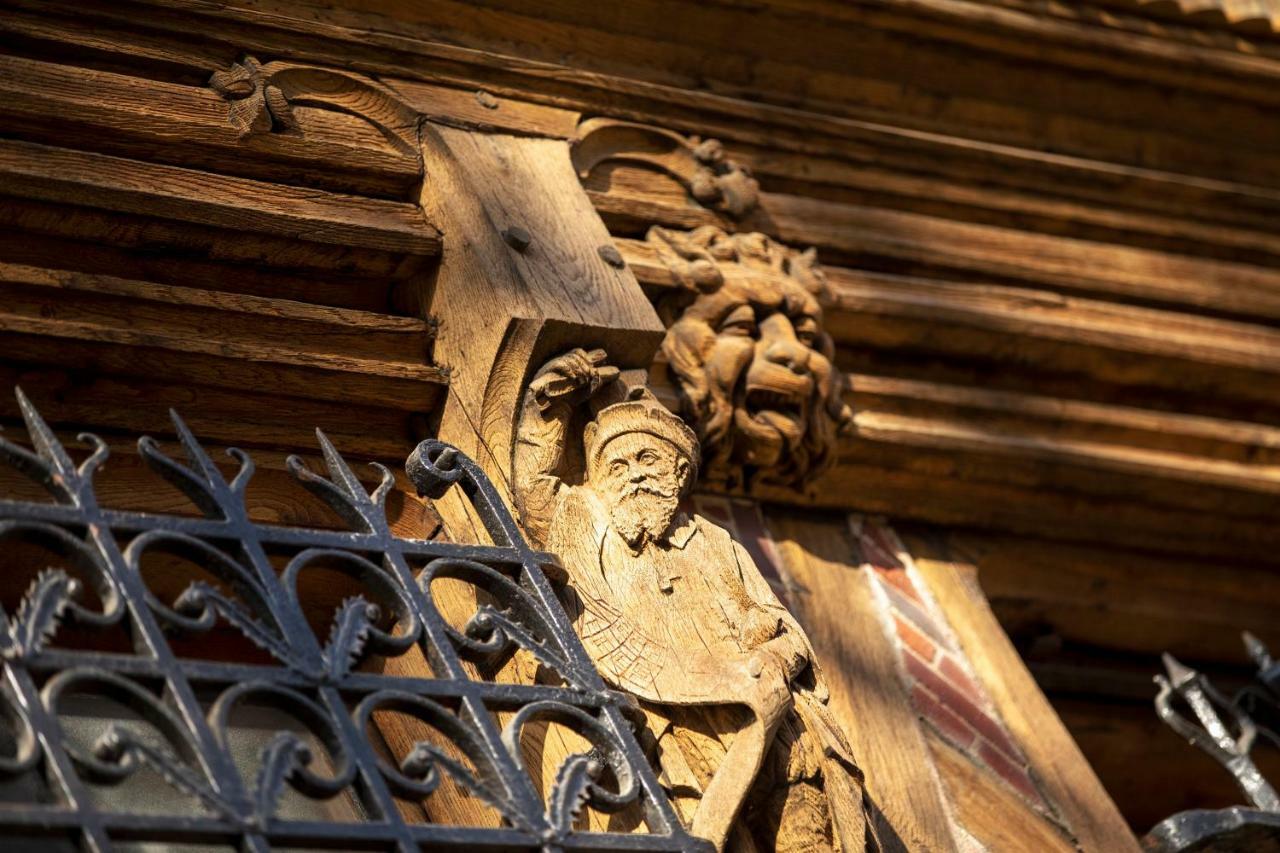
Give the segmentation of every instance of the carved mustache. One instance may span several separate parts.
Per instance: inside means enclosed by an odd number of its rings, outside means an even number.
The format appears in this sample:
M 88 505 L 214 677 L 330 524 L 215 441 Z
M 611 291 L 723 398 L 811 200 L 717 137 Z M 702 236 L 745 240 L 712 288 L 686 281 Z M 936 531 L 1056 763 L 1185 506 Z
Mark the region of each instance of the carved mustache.
M 625 498 L 629 498 L 641 494 L 647 494 L 662 498 L 671 498 L 675 497 L 675 491 L 663 488 L 649 481 L 644 481 L 628 485 L 620 489 L 620 497 Z

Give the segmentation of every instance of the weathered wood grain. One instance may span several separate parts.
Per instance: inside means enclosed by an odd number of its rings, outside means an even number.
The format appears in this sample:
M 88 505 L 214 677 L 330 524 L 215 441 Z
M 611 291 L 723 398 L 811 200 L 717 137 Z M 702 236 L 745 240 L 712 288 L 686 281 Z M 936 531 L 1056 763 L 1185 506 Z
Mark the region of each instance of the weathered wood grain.
M 970 531 L 952 531 L 941 534 L 950 550 L 979 567 L 982 588 L 1005 629 L 1018 640 L 1029 643 L 1042 636 L 1056 643 L 1098 649 L 1100 654 L 1135 655 L 1158 668 L 1158 655 L 1165 650 L 1180 658 L 1243 667 L 1246 663 L 1239 633 L 1247 629 L 1276 647 L 1280 639 L 1272 617 L 1280 599 L 1272 568 L 1227 560 L 1198 560 L 1104 548 L 1076 546 L 1004 535 L 987 535 Z M 1151 697 L 1150 675 L 1142 680 L 1143 696 Z
M 815 518 L 780 510 L 769 513 L 767 520 L 788 574 L 796 585 L 791 599 L 797 618 L 807 630 L 831 689 L 831 707 L 851 737 L 855 755 L 867 775 L 867 790 L 880 816 L 877 828 L 886 851 L 956 850 L 939 777 L 920 726 L 898 675 L 894 643 L 875 600 L 865 567 L 859 567 L 842 516 Z
M 301 108 L 294 110 L 301 128 L 294 134 L 266 133 L 242 137 L 228 119 L 228 102 L 210 88 L 174 84 L 102 71 L 0 55 L 0 112 L 11 135 L 20 135 L 32 141 L 284 183 L 373 196 L 404 198 L 422 177 L 418 160 L 395 149 L 371 126 L 334 112 Z
M 926 730 L 926 740 L 958 822 L 970 834 L 993 853 L 1017 853 L 1021 851 L 1035 851 L 1071 853 L 1077 849 L 1063 831 L 1037 815 L 1030 814 L 1028 805 L 974 764 L 934 732 Z
M 1138 844 L 1071 737 L 1031 677 L 985 601 L 973 567 L 931 557 L 924 542 L 908 541 L 918 568 L 960 640 L 963 649 L 1016 741 L 1022 746 L 1050 801 L 1060 809 L 1081 850 L 1090 852 L 1138 851 Z
M 415 205 L 310 190 L 129 159 L 5 139 L 0 142 L 0 174 L 6 194 L 46 201 L 80 204 L 118 212 L 170 217 L 182 221 L 323 243 L 333 243 L 387 251 L 432 255 L 439 252 L 439 234 Z

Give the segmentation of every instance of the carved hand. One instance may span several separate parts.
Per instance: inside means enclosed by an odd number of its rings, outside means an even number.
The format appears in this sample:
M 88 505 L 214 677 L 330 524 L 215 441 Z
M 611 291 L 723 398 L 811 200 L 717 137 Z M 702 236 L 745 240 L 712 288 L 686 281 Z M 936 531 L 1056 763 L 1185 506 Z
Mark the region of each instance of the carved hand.
M 745 661 L 745 680 L 746 702 L 768 729 L 791 706 L 792 698 L 789 683 L 789 666 L 780 656 L 771 650 L 762 648 L 755 651 Z
M 596 393 L 600 388 L 616 379 L 619 374 L 618 368 L 603 364 L 608 355 L 601 349 L 586 351 L 580 348 L 576 348 L 552 360 L 541 368 L 528 387 L 538 408 L 544 411 L 555 402 L 575 403 Z

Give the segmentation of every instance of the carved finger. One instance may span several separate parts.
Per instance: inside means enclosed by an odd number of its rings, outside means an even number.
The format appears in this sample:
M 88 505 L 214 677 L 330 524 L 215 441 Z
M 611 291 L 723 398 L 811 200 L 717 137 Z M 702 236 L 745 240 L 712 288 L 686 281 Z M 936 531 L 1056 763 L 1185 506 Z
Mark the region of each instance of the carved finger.
M 597 348 L 585 353 L 586 356 L 593 366 L 599 366 L 603 364 L 607 358 L 607 354 L 605 350 L 601 348 Z
M 597 368 L 595 372 L 595 382 L 593 385 L 593 392 L 606 385 L 618 379 L 620 375 L 620 370 L 616 367 L 606 365 Z

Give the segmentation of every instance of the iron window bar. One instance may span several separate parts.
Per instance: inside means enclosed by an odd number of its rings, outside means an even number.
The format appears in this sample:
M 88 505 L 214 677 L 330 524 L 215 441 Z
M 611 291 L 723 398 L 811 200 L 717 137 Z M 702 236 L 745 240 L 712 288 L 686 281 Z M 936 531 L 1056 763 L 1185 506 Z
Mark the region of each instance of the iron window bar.
M 1162 658 L 1167 674 L 1154 677 L 1159 689 L 1155 702 L 1157 714 L 1172 729 L 1213 758 L 1230 773 L 1248 801 L 1248 805 L 1216 810 L 1200 809 L 1181 812 L 1158 823 L 1145 838 L 1146 849 L 1160 853 L 1189 853 L 1193 851 L 1235 851 L 1280 848 L 1280 795 L 1254 762 L 1254 752 L 1260 738 L 1280 748 L 1280 667 L 1260 640 L 1247 632 L 1243 636 L 1246 650 L 1258 669 L 1252 682 L 1229 698 L 1215 688 L 1206 676 L 1165 653 Z M 1192 712 L 1194 721 L 1179 710 L 1178 701 Z
M 286 461 L 291 476 L 338 513 L 345 530 L 276 526 L 250 520 L 244 498 L 255 467 L 248 453 L 227 450 L 239 469 L 228 480 L 176 413 L 171 413 L 185 459 L 172 458 L 149 436 L 138 440 L 140 458 L 199 508 L 200 517 L 113 509 L 99 504 L 94 476 L 108 456 L 107 443 L 86 432 L 87 457 L 77 463 L 20 389 L 16 392 L 31 448 L 0 438 L 0 462 L 45 489 L 52 501 L 0 499 L 0 541 L 39 546 L 72 566 L 39 571 L 16 613 L 0 612 L 0 653 L 4 666 L 0 710 L 15 746 L 0 758 L 0 780 L 38 774 L 48 784 L 48 798 L 0 802 L 0 837 L 39 839 L 104 853 L 116 842 L 216 843 L 251 852 L 279 849 L 399 850 L 685 851 L 709 848 L 682 828 L 626 720 L 626 698 L 607 689 L 575 635 L 542 569 L 555 558 L 532 550 L 486 476 L 468 457 L 441 441 L 423 441 L 405 467 L 421 494 L 436 498 L 457 487 L 473 507 L 494 545 L 472 545 L 404 538 L 392 533 L 384 507 L 395 478 L 378 464 L 379 484 L 369 492 L 321 431 L 316 432 L 328 476 L 314 473 L 293 455 Z M 277 731 L 261 753 L 256 778 L 246 779 L 228 750 L 232 716 L 246 704 L 272 708 L 298 721 L 312 742 L 289 730 Z M 396 798 L 423 801 L 447 778 L 498 813 L 498 828 L 411 822 L 401 815 Z M 66 736 L 59 705 L 70 695 L 100 695 L 127 707 L 160 735 L 161 743 L 107 721 L 89 749 Z M 91 785 L 118 785 L 145 765 L 191 801 L 193 808 L 173 815 L 105 807 L 91 795 Z M 560 723 L 586 739 L 591 749 L 565 758 L 544 798 L 525 764 L 520 742 L 526 726 L 541 721 Z M 341 572 L 374 594 L 348 597 L 337 609 L 327 642 L 310 629 L 296 585 L 302 570 L 318 565 Z M 270 664 L 194 659 L 178 655 L 168 641 L 172 632 L 198 634 L 229 624 L 270 655 Z M 190 560 L 219 582 L 192 581 L 172 602 L 162 601 L 145 582 L 140 561 L 154 551 Z M 473 678 L 464 662 L 492 661 L 521 647 L 560 679 L 558 684 L 497 683 Z M 380 711 L 408 715 L 434 731 L 395 763 L 369 737 L 372 716 Z M 353 796 L 367 819 L 356 821 L 298 820 L 276 814 L 280 799 L 288 789 L 317 801 Z M 431 582 L 442 577 L 464 582 L 481 592 L 474 615 L 459 631 L 436 608 Z M 132 653 L 59 647 L 58 628 L 69 625 L 126 629 Z M 575 830 L 584 807 L 609 814 L 639 804 L 648 833 Z M 360 671 L 356 666 L 369 654 L 397 656 L 415 645 L 427 659 L 431 675 L 419 677 Z M 332 772 L 318 772 L 314 744 L 322 746 Z M 293 555 L 281 573 L 270 559 L 283 551 Z M 84 585 L 91 586 L 100 607 L 93 607 Z

